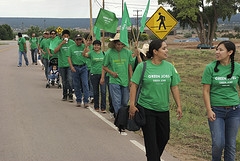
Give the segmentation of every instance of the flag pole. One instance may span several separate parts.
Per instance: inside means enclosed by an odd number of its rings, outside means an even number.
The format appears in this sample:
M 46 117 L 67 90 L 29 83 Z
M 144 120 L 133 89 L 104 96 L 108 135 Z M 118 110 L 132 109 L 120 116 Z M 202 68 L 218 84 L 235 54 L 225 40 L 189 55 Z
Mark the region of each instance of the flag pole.
M 103 47 L 102 45 L 102 50 L 105 51 L 105 32 L 106 31 L 102 30 L 102 41 Z M 103 10 L 105 7 L 105 1 L 103 0 Z
M 93 36 L 93 28 L 92 15 L 92 0 L 89 0 L 90 6 L 90 35 Z

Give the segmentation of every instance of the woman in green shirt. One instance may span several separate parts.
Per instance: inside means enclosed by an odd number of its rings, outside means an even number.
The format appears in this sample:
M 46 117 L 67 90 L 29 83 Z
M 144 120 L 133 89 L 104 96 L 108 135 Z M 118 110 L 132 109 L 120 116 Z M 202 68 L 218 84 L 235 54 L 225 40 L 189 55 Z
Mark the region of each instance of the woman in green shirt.
M 179 75 L 173 65 L 165 60 L 168 56 L 167 44 L 163 40 L 158 39 L 151 42 L 149 46 L 149 50 L 147 54 L 148 59 L 146 62 L 146 70 L 143 77 L 142 86 L 136 106 L 135 101 L 137 88 L 140 81 L 141 74 L 143 69 L 143 63 L 140 63 L 136 68 L 131 79 L 130 96 L 130 102 L 129 117 L 132 118 L 138 110 L 137 107 L 140 106 L 144 108 L 146 119 L 146 124 L 142 128 L 143 132 L 146 151 L 147 161 L 160 161 L 160 158 L 169 139 L 170 130 L 169 111 L 169 100 L 170 90 L 173 95 L 173 97 L 177 105 L 177 109 L 178 119 L 182 118 L 182 111 L 178 86 L 177 86 L 180 81 Z
M 238 89 L 237 88 L 240 84 L 240 64 L 234 61 L 234 59 L 236 48 L 234 43 L 230 41 L 222 41 L 217 45 L 215 54 L 216 60 L 207 65 L 205 69 L 202 77 L 203 91 L 203 97 L 207 112 L 208 119 L 212 140 L 212 161 L 221 161 L 223 148 L 224 150 L 224 161 L 234 161 L 236 152 L 236 139 L 240 123 L 240 110 Z

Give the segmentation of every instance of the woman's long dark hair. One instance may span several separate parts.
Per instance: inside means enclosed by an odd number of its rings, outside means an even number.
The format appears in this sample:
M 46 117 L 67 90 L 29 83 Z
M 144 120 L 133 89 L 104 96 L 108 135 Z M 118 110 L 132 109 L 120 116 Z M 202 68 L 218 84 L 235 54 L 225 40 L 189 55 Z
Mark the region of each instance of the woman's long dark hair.
M 146 55 L 148 59 L 153 57 L 153 51 L 154 49 L 157 50 L 162 47 L 162 44 L 164 41 L 160 39 L 158 39 L 151 41 L 151 43 L 149 45 L 149 50 L 146 54 Z
M 226 48 L 228 52 L 229 51 L 233 50 L 232 51 L 234 52 L 230 55 L 231 63 L 231 73 L 227 75 L 227 78 L 231 78 L 233 74 L 234 70 L 234 58 L 236 50 L 235 44 L 233 42 L 229 41 L 223 41 L 219 43 L 217 47 L 218 49 L 219 45 L 223 44 Z M 217 72 L 220 70 L 217 68 L 220 63 L 220 61 L 216 61 L 216 65 L 215 66 L 214 71 Z

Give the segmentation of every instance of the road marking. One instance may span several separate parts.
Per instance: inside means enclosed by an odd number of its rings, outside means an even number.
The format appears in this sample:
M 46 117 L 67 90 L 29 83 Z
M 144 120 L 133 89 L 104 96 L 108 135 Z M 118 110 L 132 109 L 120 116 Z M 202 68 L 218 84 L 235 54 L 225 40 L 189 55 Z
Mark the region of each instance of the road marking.
M 145 147 L 141 144 L 135 140 L 130 140 L 130 142 L 131 142 L 140 149 L 144 152 L 146 152 Z

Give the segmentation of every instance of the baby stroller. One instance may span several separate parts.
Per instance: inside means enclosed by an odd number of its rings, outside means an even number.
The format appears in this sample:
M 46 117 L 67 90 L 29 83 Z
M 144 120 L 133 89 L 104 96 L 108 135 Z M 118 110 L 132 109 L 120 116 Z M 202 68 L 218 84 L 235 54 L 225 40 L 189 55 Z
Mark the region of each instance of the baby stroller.
M 55 86 L 56 84 L 58 88 L 62 88 L 62 84 L 60 82 L 60 77 L 58 69 L 58 58 L 52 58 L 51 60 L 50 58 L 49 64 L 49 68 L 48 81 L 46 85 L 46 88 L 50 88 L 50 86 Z

